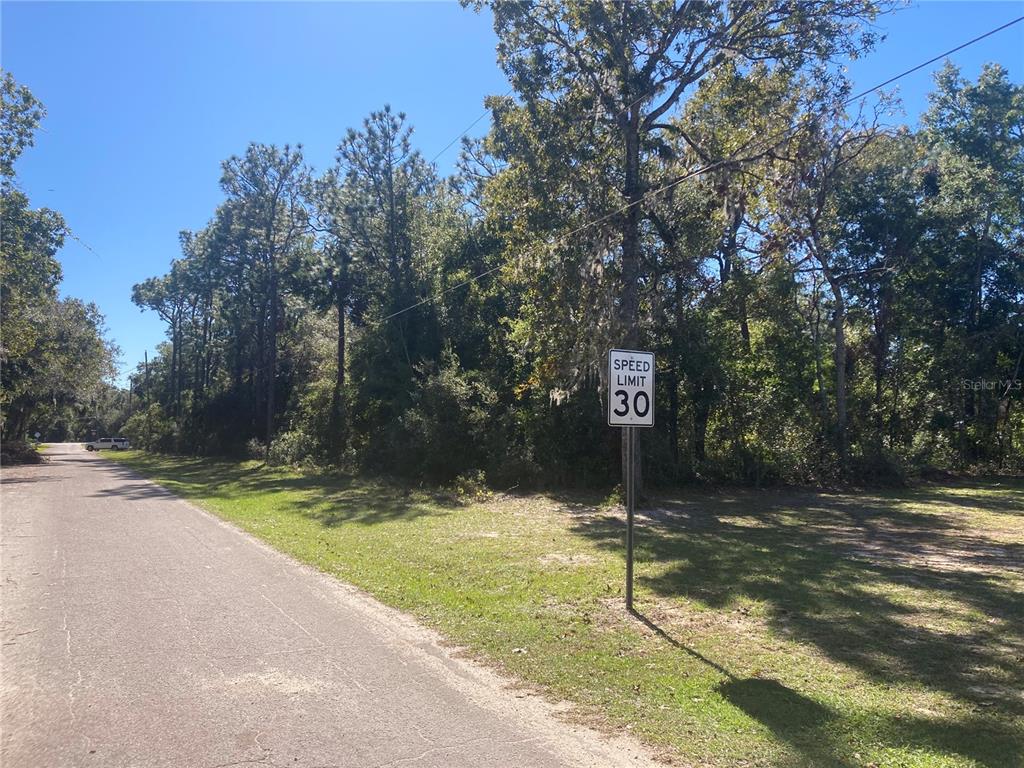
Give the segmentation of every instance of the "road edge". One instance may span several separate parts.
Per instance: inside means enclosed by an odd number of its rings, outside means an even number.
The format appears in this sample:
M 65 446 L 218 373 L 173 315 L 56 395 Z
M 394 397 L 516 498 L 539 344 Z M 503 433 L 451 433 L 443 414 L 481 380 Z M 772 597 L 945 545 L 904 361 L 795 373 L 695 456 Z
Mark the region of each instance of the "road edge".
M 361 588 L 294 558 L 198 503 L 184 498 L 165 486 L 115 459 L 96 454 L 96 458 L 158 488 L 174 497 L 175 502 L 242 536 L 249 544 L 254 545 L 267 557 L 286 567 L 297 568 L 314 578 L 325 596 L 358 613 L 379 631 L 391 649 L 432 669 L 450 685 L 478 706 L 504 718 L 512 717 L 525 729 L 541 733 L 546 745 L 553 748 L 558 757 L 569 765 L 577 765 L 583 768 L 665 768 L 670 764 L 661 760 L 652 748 L 630 735 L 601 730 L 590 725 L 571 721 L 569 717 L 576 708 L 572 702 L 554 699 L 547 694 L 525 686 L 523 682 L 500 671 L 479 657 L 467 655 L 440 632 L 422 624 L 414 616 L 382 602 Z

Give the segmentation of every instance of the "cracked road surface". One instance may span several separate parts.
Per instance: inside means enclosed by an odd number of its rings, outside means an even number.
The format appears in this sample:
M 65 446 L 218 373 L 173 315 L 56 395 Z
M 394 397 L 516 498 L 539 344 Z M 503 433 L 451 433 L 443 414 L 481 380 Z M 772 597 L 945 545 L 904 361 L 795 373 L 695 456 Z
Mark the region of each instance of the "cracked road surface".
M 652 765 L 631 740 L 609 738 L 559 720 L 552 705 L 507 688 L 493 672 L 452 656 L 427 629 L 355 590 L 293 561 L 120 466 L 71 444 L 50 448 L 48 464 L 4 469 L 2 477 L 2 678 L 0 763 L 6 768 L 56 768 L 60 766 L 353 766 L 536 767 Z

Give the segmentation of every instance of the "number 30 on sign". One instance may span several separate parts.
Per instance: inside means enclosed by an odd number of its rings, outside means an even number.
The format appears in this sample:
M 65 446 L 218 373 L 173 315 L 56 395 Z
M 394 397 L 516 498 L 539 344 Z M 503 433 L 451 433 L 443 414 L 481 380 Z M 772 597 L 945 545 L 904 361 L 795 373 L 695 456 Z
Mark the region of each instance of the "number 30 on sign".
M 613 349 L 609 351 L 608 360 L 609 365 L 608 422 L 609 426 L 630 426 L 651 427 L 654 423 L 654 392 L 655 358 L 653 353 L 648 352 Z

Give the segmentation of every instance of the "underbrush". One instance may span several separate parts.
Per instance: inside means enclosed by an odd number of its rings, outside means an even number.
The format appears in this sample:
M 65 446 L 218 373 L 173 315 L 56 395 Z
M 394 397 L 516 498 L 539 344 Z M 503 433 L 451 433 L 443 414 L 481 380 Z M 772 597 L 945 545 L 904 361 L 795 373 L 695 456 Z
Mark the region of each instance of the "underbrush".
M 0 447 L 0 465 L 6 466 L 24 464 L 39 464 L 43 462 L 44 458 L 38 451 L 34 445 L 20 441 L 11 441 L 2 444 Z

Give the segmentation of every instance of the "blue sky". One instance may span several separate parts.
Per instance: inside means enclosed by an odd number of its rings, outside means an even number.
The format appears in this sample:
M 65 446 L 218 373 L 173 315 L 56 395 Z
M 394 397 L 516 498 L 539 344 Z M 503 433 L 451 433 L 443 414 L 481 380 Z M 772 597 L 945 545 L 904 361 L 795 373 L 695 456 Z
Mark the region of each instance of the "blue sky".
M 164 272 L 178 253 L 178 231 L 202 227 L 220 200 L 220 162 L 252 141 L 303 144 L 308 161 L 321 170 L 329 165 L 343 132 L 386 102 L 407 113 L 415 128 L 414 143 L 431 158 L 481 114 L 483 98 L 509 87 L 495 62 L 495 39 L 489 18 L 451 3 L 0 3 L 0 63 L 45 103 L 49 113 L 35 144 L 18 162 L 19 181 L 34 205 L 60 210 L 82 243 L 70 239 L 60 254 L 65 274 L 62 293 L 95 302 L 106 315 L 111 337 L 122 347 L 125 366 L 132 366 L 165 337 L 161 321 L 130 304 L 131 285 Z M 859 88 L 866 88 L 1024 13 L 1024 2 L 917 2 L 879 22 L 888 39 L 867 59 L 851 63 L 850 71 Z M 954 56 L 966 76 L 975 77 L 984 62 L 996 61 L 1008 68 L 1015 83 L 1024 78 L 1024 26 L 1023 22 Z M 935 65 L 900 82 L 899 88 L 910 123 L 924 108 Z M 454 147 L 437 161 L 443 172 L 450 171 L 458 149 Z M 486 119 L 472 133 L 486 132 Z

